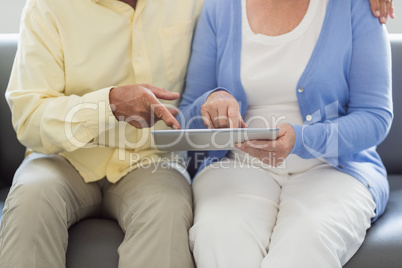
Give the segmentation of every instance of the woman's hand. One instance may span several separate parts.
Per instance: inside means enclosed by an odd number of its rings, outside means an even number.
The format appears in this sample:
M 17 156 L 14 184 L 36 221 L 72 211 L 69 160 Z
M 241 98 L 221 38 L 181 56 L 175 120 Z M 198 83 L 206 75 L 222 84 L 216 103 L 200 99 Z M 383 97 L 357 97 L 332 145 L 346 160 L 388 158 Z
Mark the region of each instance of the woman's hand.
M 393 0 L 369 0 L 370 2 L 371 8 L 373 15 L 379 18 L 380 22 L 384 24 L 387 22 L 388 16 L 388 15 L 392 18 L 394 18 L 394 11 Z
M 292 150 L 295 142 L 295 134 L 294 130 L 292 126 L 288 124 L 281 124 L 279 127 L 279 132 L 278 137 L 275 141 L 261 140 L 248 141 L 243 143 L 237 144 L 236 147 L 252 156 L 257 158 L 264 163 L 275 167 L 280 165 L 286 158 Z
M 225 91 L 222 90 L 211 93 L 201 108 L 201 113 L 204 123 L 207 128 L 243 128 L 247 127 L 243 120 L 239 109 L 239 105 L 236 99 L 229 93 Z

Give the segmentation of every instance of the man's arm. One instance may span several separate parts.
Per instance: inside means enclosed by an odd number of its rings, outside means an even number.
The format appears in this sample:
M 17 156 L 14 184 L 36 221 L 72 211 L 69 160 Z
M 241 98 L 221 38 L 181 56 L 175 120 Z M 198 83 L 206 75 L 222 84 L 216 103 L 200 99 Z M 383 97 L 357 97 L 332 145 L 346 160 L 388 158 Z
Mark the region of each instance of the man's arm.
M 91 85 L 83 85 L 85 94 L 79 95 L 65 95 L 66 82 L 65 65 L 66 61 L 58 29 L 51 13 L 46 11 L 46 7 L 38 8 L 38 1 L 28 1 L 22 17 L 19 45 L 6 95 L 12 114 L 12 122 L 21 143 L 27 147 L 45 154 L 73 151 L 79 148 L 97 145 L 96 141 L 99 136 L 117 126 L 117 118 L 126 121 L 127 117 L 134 118 L 138 110 L 140 115 L 153 113 L 155 120 L 144 126 L 150 126 L 159 119 L 165 120 L 168 125 L 178 127 L 178 123 L 174 118 L 175 111 L 166 109 L 155 97 L 171 99 L 178 98 L 178 94 L 166 92 L 149 86 L 127 86 L 127 91 L 121 94 L 121 88 L 112 85 L 99 89 L 85 90 Z M 125 107 L 135 107 L 137 110 L 127 111 L 120 105 L 125 102 Z M 127 98 L 128 93 L 134 96 L 148 96 L 131 99 Z M 115 95 L 119 96 L 121 101 L 117 102 Z M 148 94 L 140 94 L 141 90 Z M 126 117 L 120 117 L 124 113 Z

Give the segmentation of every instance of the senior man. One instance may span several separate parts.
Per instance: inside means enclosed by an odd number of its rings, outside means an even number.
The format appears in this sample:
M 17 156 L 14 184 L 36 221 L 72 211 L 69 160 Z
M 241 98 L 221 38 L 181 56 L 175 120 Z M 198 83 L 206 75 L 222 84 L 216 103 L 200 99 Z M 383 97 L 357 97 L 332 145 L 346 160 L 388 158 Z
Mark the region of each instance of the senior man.
M 19 45 L 6 97 L 12 112 L 12 121 L 20 142 L 28 148 L 27 156 L 16 173 L 5 206 L 2 220 L 0 244 L 0 267 L 29 267 L 52 268 L 65 267 L 65 256 L 68 239 L 68 228 L 77 221 L 99 213 L 117 219 L 125 234 L 124 240 L 119 249 L 119 267 L 170 267 L 177 268 L 194 266 L 188 243 L 188 230 L 192 223 L 192 197 L 188 174 L 177 156 L 158 151 L 151 145 L 150 128 L 157 121 L 155 128 L 180 127 L 175 118 L 177 100 L 183 87 L 194 28 L 203 0 L 122 0 L 28 0 L 24 9 L 21 23 Z

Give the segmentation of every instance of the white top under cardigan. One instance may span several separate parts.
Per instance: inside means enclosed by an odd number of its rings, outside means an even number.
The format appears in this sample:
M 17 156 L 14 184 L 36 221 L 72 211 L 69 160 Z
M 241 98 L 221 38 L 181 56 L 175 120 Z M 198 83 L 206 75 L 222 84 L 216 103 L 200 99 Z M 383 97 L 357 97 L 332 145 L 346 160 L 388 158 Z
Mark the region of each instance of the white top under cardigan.
M 242 40 L 241 63 L 241 79 L 249 104 L 244 120 L 250 128 L 261 127 L 275 127 L 282 123 L 289 123 L 302 125 L 304 120 L 302 119 L 297 100 L 297 84 L 310 58 L 320 34 L 326 11 L 327 1 L 317 0 L 310 0 L 307 12 L 297 27 L 290 32 L 277 36 L 269 36 L 261 34 L 255 34 L 251 29 L 247 17 L 246 0 L 242 0 Z M 286 172 L 301 172 L 322 163 L 323 160 L 315 159 L 306 160 L 291 154 L 279 168 L 273 168 L 273 171 L 281 173 Z M 237 150 L 237 159 L 244 161 L 245 154 Z M 235 155 L 231 153 L 229 157 L 234 159 Z M 252 159 L 253 165 L 257 159 Z

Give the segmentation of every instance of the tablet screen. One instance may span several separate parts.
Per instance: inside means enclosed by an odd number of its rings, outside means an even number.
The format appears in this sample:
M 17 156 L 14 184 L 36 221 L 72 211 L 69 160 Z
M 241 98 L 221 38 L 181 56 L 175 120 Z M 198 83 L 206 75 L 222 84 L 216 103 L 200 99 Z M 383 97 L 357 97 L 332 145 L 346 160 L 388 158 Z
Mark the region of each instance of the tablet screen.
M 154 138 L 153 143 L 159 150 L 166 151 L 197 151 L 220 150 L 231 150 L 235 148 L 235 144 L 249 140 L 275 140 L 277 137 L 279 129 L 277 128 L 223 128 L 221 129 L 194 129 L 172 130 L 153 130 L 152 133 Z

